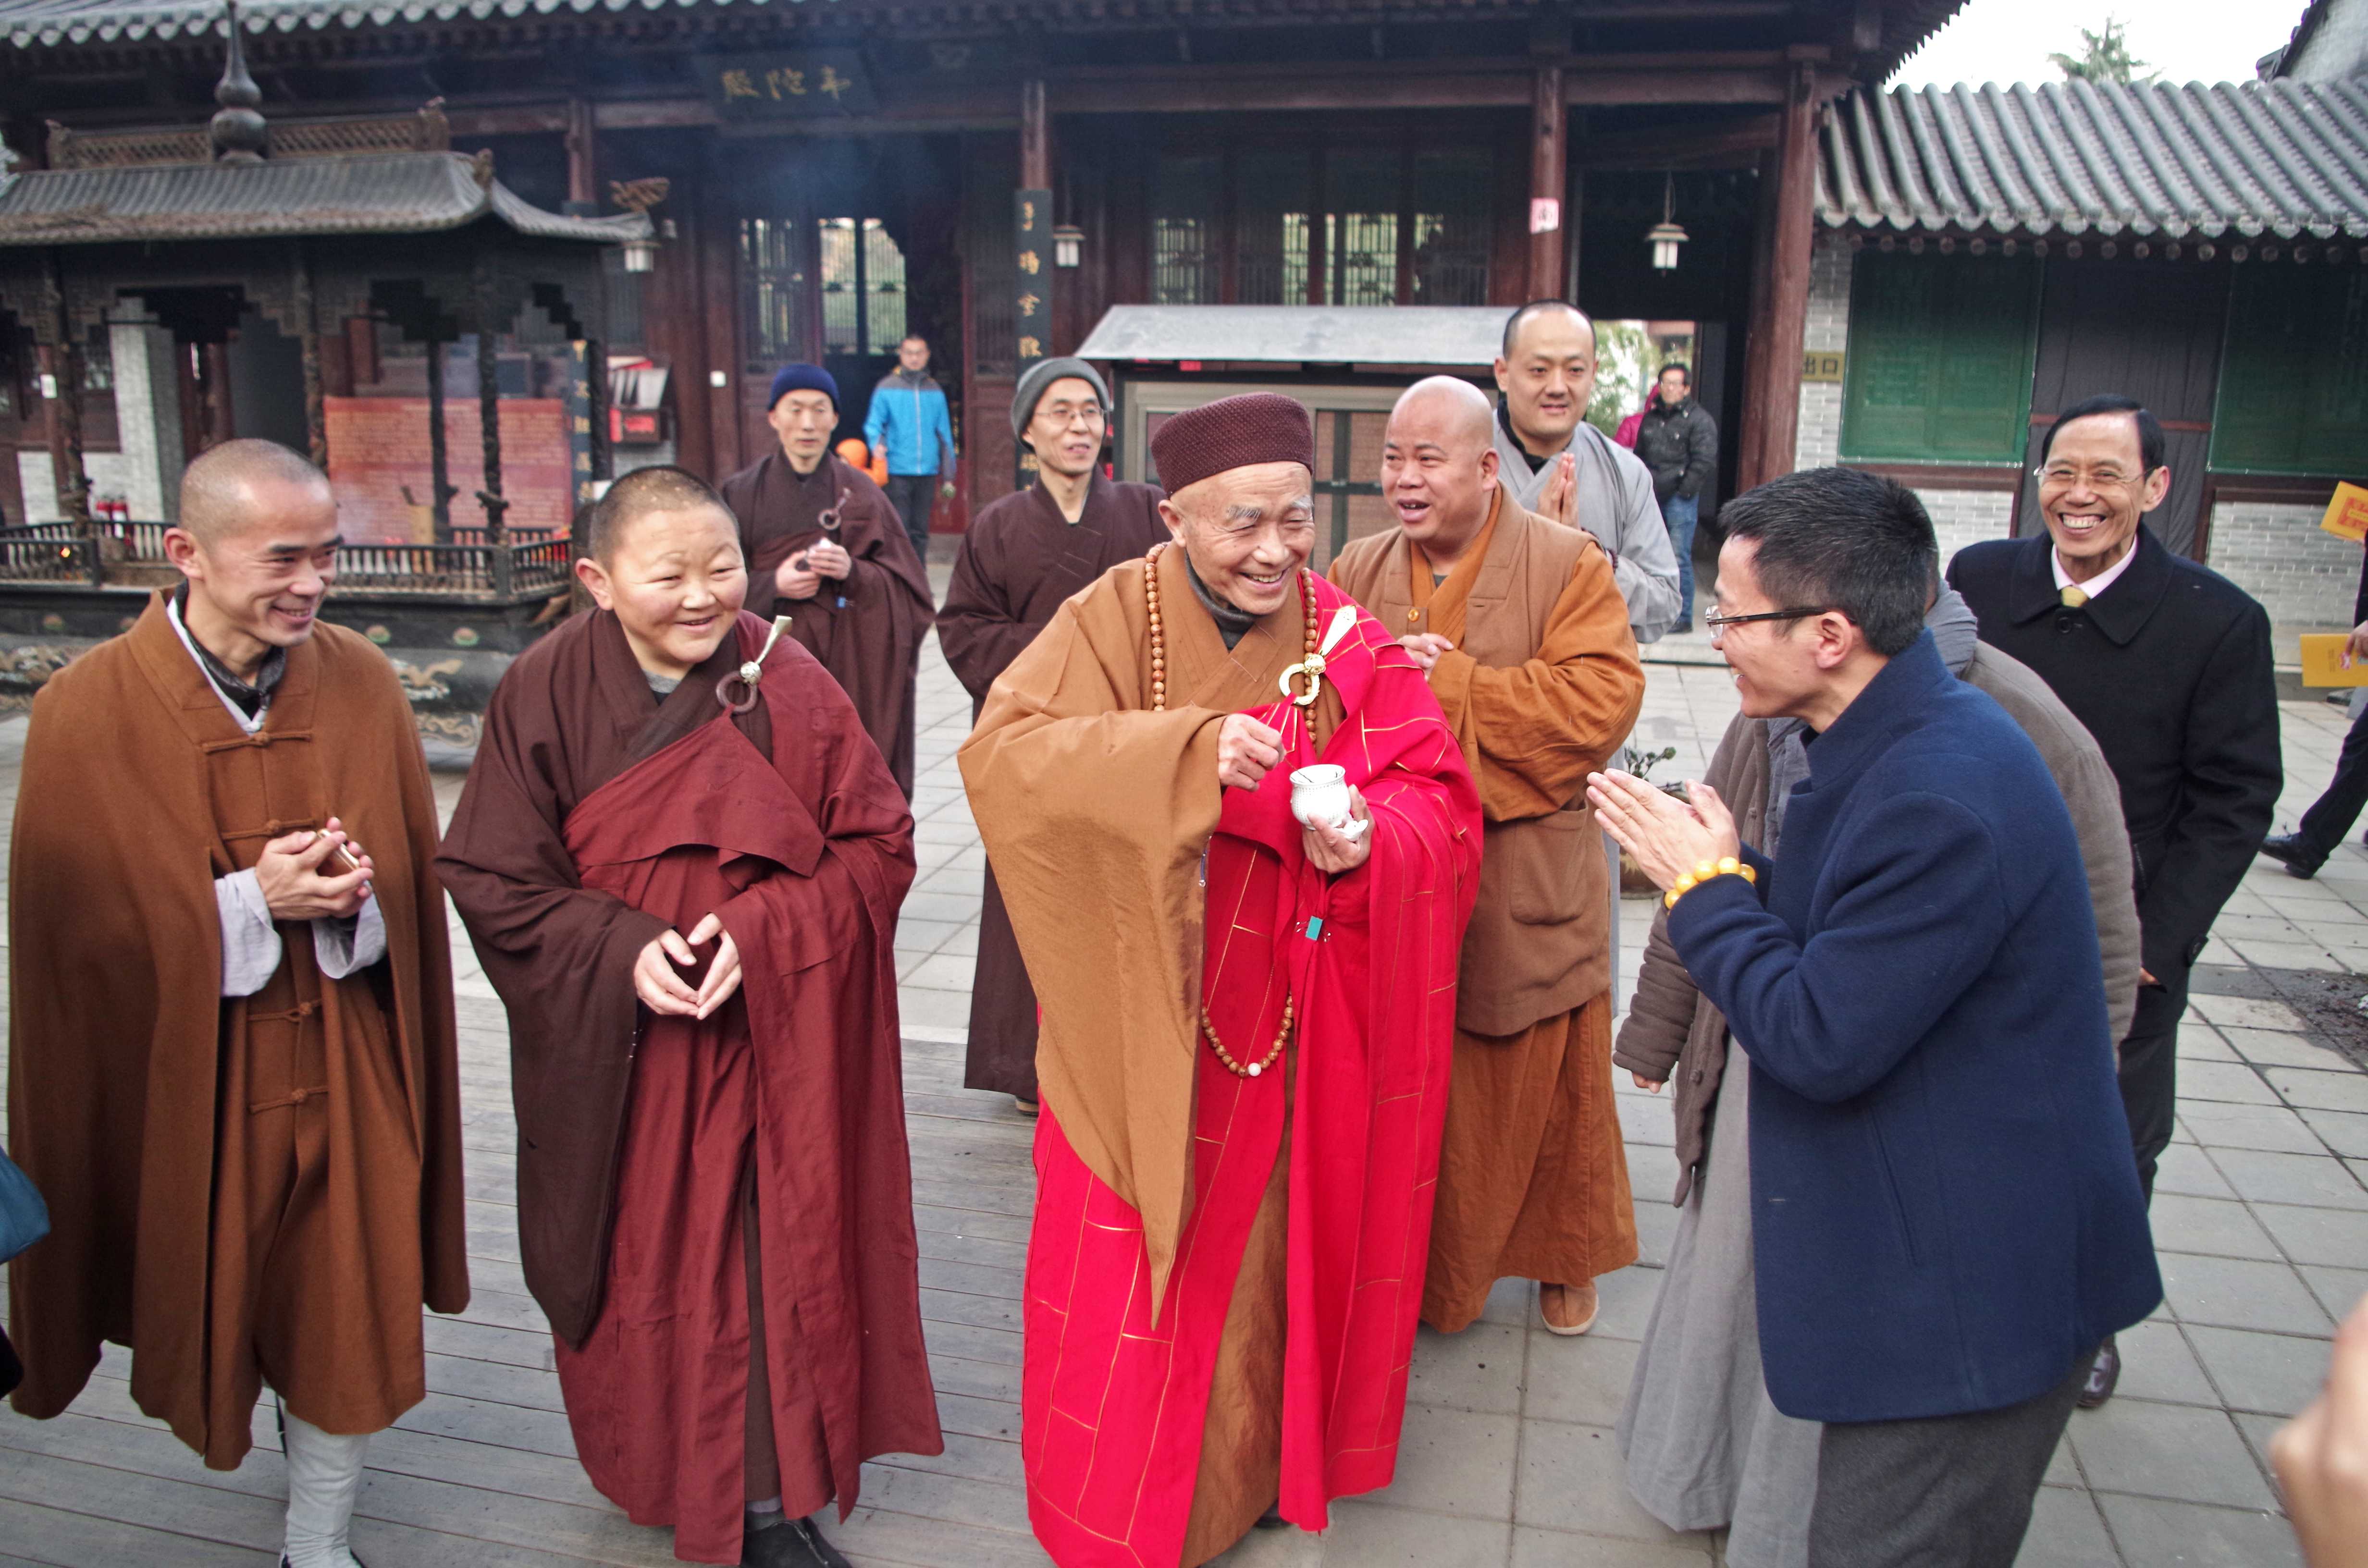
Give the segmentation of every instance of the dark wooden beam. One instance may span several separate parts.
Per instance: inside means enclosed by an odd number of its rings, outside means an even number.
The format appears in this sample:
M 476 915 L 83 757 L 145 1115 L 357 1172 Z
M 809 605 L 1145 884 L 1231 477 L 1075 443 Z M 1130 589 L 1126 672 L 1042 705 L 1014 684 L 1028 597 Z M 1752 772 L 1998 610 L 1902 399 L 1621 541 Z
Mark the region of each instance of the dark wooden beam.
M 1656 130 L 1585 137 L 1572 151 L 1573 163 L 1583 169 L 1692 169 L 1755 166 L 1762 153 L 1778 145 L 1782 118 L 1772 112 L 1697 131 Z
M 1556 64 L 1539 67 L 1534 81 L 1531 144 L 1530 235 L 1528 295 L 1534 300 L 1559 296 L 1564 278 L 1565 215 L 1562 209 L 1566 185 L 1565 74 Z
M 1753 345 L 1756 380 L 1747 387 L 1746 419 L 1738 483 L 1746 490 L 1794 469 L 1802 363 L 1813 239 L 1816 121 L 1820 108 L 1816 70 L 1808 62 L 1796 62 L 1776 154 L 1777 180 L 1768 255 L 1764 317 L 1754 325 L 1764 336 L 1764 346 Z

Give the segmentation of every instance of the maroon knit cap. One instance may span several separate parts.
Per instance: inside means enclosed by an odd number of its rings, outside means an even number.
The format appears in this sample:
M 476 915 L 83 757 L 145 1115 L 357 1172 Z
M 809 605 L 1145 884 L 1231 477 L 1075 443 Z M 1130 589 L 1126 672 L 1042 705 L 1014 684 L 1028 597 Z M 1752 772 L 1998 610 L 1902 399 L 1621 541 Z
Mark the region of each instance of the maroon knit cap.
M 1289 396 L 1264 392 L 1230 396 L 1167 418 L 1150 441 L 1160 484 L 1172 495 L 1201 480 L 1232 469 L 1267 462 L 1294 462 L 1314 469 L 1314 435 L 1311 415 L 1303 404 Z

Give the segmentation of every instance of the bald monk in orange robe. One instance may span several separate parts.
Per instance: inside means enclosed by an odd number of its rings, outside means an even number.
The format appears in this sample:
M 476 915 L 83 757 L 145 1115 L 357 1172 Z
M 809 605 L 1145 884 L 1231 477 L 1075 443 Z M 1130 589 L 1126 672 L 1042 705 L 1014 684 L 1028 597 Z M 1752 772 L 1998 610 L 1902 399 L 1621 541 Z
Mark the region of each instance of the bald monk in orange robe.
M 78 1396 L 108 1340 L 131 1346 L 131 1395 L 217 1470 L 236 1469 L 248 1449 L 254 1405 L 268 1382 L 283 1411 L 289 1498 L 284 1561 L 291 1568 L 355 1568 L 347 1536 L 370 1437 L 425 1397 L 422 1305 L 450 1313 L 467 1305 L 456 1049 L 443 893 L 431 871 L 438 814 L 408 703 L 387 659 L 359 634 L 318 620 L 341 540 L 328 480 L 297 453 L 261 440 L 215 446 L 188 468 L 165 549 L 185 583 L 154 597 L 134 626 L 60 671 L 35 699 L 10 866 L 11 1026 L 9 1150 L 48 1195 L 54 1233 L 10 1266 L 11 1324 L 28 1369 L 15 1406 L 30 1417 L 58 1415 Z
M 1462 950 L 1453 1074 L 1423 1306 L 1424 1321 L 1451 1333 L 1476 1319 L 1498 1278 L 1537 1278 L 1545 1326 L 1559 1334 L 1585 1333 L 1596 1317 L 1595 1277 L 1635 1261 L 1635 1224 L 1610 1068 L 1612 960 L 1607 926 L 1607 867 L 1582 787 L 1628 734 L 1641 705 L 1644 677 L 1611 562 L 1588 533 L 1548 524 L 1520 507 L 1498 484 L 1488 401 L 1470 383 L 1443 376 L 1417 383 L 1396 404 L 1385 436 L 1382 486 L 1400 527 L 1353 544 L 1333 563 L 1332 578 L 1379 618 L 1429 671 L 1429 682 L 1478 781 L 1486 826 L 1478 903 Z

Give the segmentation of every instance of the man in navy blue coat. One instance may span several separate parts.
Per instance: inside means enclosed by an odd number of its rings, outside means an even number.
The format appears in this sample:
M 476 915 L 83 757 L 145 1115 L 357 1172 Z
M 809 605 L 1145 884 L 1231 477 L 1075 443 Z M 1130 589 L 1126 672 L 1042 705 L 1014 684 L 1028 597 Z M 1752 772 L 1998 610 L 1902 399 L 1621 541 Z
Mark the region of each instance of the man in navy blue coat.
M 1937 556 L 1930 520 L 1910 491 L 1872 475 L 1827 468 L 1776 479 L 1729 506 L 1712 627 L 1749 717 L 1802 719 L 1815 735 L 1774 862 L 1740 845 L 1725 805 L 1695 785 L 1691 808 L 1625 775 L 1594 775 L 1588 790 L 1605 826 L 1672 897 L 1668 936 L 1699 988 L 1721 1008 L 1751 1062 L 1749 1122 L 1758 1320 L 1769 1393 L 1785 1414 L 1825 1422 L 1809 1548 L 1817 1568 L 1908 1564 L 2009 1568 L 2035 1494 L 2100 1340 L 2151 1312 L 2162 1295 L 2120 1099 L 2092 908 L 2070 816 L 2037 750 L 1992 699 L 1952 677 L 1921 626 Z

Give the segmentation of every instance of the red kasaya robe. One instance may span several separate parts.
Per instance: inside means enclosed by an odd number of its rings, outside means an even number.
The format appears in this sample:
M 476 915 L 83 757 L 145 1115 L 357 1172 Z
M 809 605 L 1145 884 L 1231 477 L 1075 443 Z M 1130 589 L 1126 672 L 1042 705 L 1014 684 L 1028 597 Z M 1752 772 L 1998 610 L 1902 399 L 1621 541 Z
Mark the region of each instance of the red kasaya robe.
M 677 1557 L 735 1563 L 757 1453 L 792 1516 L 856 1503 L 861 1461 L 882 1452 L 942 1450 L 921 1335 L 891 954 L 895 910 L 913 875 L 909 814 L 848 699 L 804 651 L 784 638 L 768 658 L 757 712 L 735 723 L 713 697 L 715 677 L 757 653 L 768 628 L 753 616 L 663 703 L 655 700 L 607 612 L 573 621 L 522 659 L 506 681 L 442 863 L 522 1044 L 517 1079 L 529 1284 L 555 1309 L 557 1368 L 580 1459 L 598 1487 L 640 1524 L 676 1526 Z M 743 989 L 708 1020 L 607 1007 L 650 934 L 685 931 L 716 911 L 743 955 Z M 607 1191 L 529 1178 L 529 1166 L 554 1159 L 609 1175 Z
M 1148 707 L 1147 650 L 1125 635 L 1141 615 L 1143 565 L 1123 565 L 1069 605 L 1000 684 L 963 758 L 973 806 L 997 865 L 1012 864 L 1012 915 L 1044 999 L 1047 1052 L 1097 1022 L 1110 1051 L 1157 1058 L 1129 1066 L 1123 1101 L 1174 1081 L 1166 1042 L 1188 1040 L 1189 1153 L 1145 1143 L 1159 1118 L 1140 1106 L 1105 1126 L 1106 1103 L 1068 1071 L 1047 1073 L 1037 1147 L 1040 1185 L 1026 1282 L 1022 1438 L 1032 1526 L 1061 1568 L 1165 1567 L 1222 1551 L 1270 1496 L 1202 1500 L 1205 1425 L 1223 1363 L 1279 1381 L 1279 1423 L 1252 1420 L 1241 1437 L 1277 1454 L 1281 1516 L 1304 1528 L 1324 1528 L 1330 1498 L 1385 1486 L 1393 1474 L 1421 1285 L 1451 1059 L 1456 956 L 1476 883 L 1481 824 L 1475 790 L 1421 674 L 1375 621 L 1360 613 L 1324 675 L 1340 713 L 1319 753 L 1304 721 L 1286 726 L 1290 754 L 1256 791 L 1216 794 L 1213 738 L 1224 711 L 1193 708 L 1229 679 L 1196 680 L 1190 639 L 1215 633 L 1181 583 L 1181 560 L 1161 561 L 1171 688 L 1185 703 L 1165 714 L 1095 712 L 1078 679 L 1080 645 L 1126 708 Z M 1120 789 L 1103 810 L 1141 815 L 1164 802 L 1161 789 L 1126 790 L 1130 721 L 1153 758 L 1176 760 L 1175 796 L 1209 807 L 1200 971 L 1190 990 L 1238 1063 L 1263 1060 L 1277 1036 L 1287 994 L 1295 1000 L 1295 1035 L 1284 1058 L 1255 1079 L 1232 1072 L 1198 1036 L 1197 1005 L 1182 1019 L 1118 1016 L 1039 951 L 1062 938 L 1058 915 L 1035 895 L 1034 859 L 1059 852 L 1025 825 L 1031 746 L 1065 774 L 1073 801 Z M 1372 812 L 1374 846 L 1366 865 L 1337 879 L 1309 866 L 1289 809 L 1289 770 L 1319 759 L 1343 765 Z M 1284 1151 L 1284 1310 L 1242 1308 L 1244 1257 Z M 1123 1147 L 1115 1175 L 1137 1194 L 1160 1190 L 1148 1167 L 1185 1154 L 1190 1197 L 1170 1250 L 1145 1233 L 1145 1215 L 1100 1169 Z M 1237 1340 L 1281 1320 L 1280 1365 Z M 1319 582 L 1322 624 L 1348 599 Z M 1219 1487 L 1256 1485 L 1256 1465 L 1229 1471 Z M 1295 645 L 1301 611 L 1296 601 L 1279 616 Z M 1097 919 L 1100 899 L 1073 895 L 1068 903 Z M 1065 720 L 1083 721 L 1076 748 L 1059 736 Z M 1146 926 L 1171 902 L 1143 898 Z M 1112 764 L 1109 778 L 1094 778 L 1094 752 Z M 1258 715 L 1283 728 L 1277 703 Z

